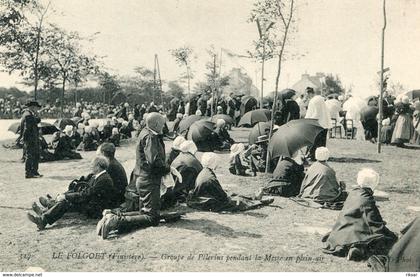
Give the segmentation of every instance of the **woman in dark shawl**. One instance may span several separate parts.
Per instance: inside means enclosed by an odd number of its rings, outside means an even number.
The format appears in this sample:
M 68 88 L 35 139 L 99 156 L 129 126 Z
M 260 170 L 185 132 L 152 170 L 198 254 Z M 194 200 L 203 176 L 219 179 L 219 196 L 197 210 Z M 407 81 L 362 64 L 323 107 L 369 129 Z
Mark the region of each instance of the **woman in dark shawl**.
M 187 198 L 187 205 L 192 208 L 202 210 L 216 212 L 227 211 L 231 212 L 248 210 L 257 208 L 272 203 L 275 199 L 269 198 L 261 200 L 261 195 L 249 197 L 234 195 L 229 196 L 223 189 L 218 180 L 214 172 L 217 167 L 218 161 L 218 156 L 214 153 L 204 153 L 201 160 L 203 167 L 196 180 L 194 189 L 189 194 Z
M 379 175 L 372 169 L 365 168 L 359 171 L 357 179 L 358 186 L 351 191 L 337 220 L 331 232 L 324 236 L 322 240 L 324 243 L 323 252 L 334 255 L 341 256 L 347 256 L 348 260 L 360 261 L 369 258 L 369 256 L 377 254 L 386 254 L 387 252 L 397 239 L 397 236 L 386 227 L 386 223 L 383 219 L 376 205 L 373 195 L 373 190 L 379 182 Z

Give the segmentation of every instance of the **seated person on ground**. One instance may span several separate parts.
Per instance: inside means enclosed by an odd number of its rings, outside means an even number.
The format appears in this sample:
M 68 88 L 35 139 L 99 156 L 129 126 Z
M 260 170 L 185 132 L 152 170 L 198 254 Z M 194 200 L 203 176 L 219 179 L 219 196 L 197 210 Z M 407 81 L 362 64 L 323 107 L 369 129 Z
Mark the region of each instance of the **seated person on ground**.
M 394 272 L 420 272 L 420 217 L 417 217 L 401 231 L 402 236 L 397 241 L 389 252 L 387 256 L 383 255 L 375 255 L 370 257 L 368 263 L 372 270 L 381 272 L 385 271 Z
M 82 136 L 81 135 L 78 131 L 78 128 L 77 127 L 73 127 L 73 133 L 71 137 L 73 148 L 73 149 L 77 149 L 75 148 L 80 144 L 82 140 Z
M 82 141 L 77 148 L 77 150 L 82 151 L 96 151 L 96 150 L 98 146 L 98 142 L 95 138 L 92 132 L 92 127 L 90 126 L 86 126 L 85 129 L 85 133 L 84 133 Z
M 324 236 L 322 240 L 324 243 L 323 252 L 343 257 L 346 256 L 348 260 L 360 261 L 369 258 L 369 256 L 377 254 L 386 254 L 390 248 L 397 240 L 397 236 L 387 228 L 376 205 L 373 195 L 373 191 L 379 182 L 379 175 L 372 169 L 365 168 L 358 172 L 357 181 L 358 186 L 352 189 L 336 222 L 330 233 Z
M 170 165 L 175 169 L 181 174 L 182 178 L 182 183 L 178 179 L 175 183 L 175 186 L 167 188 L 165 193 L 161 196 L 162 210 L 172 206 L 177 202 L 185 202 L 186 198 L 188 195 L 189 191 L 193 189 L 195 184 L 196 179 L 202 168 L 200 161 L 195 157 L 195 153 L 197 152 L 197 148 L 193 141 L 189 141 L 187 140 L 180 145 L 180 153 Z
M 179 136 L 174 139 L 174 140 L 167 158 L 167 164 L 170 166 L 175 159 L 179 154 L 181 152 L 180 149 L 180 145 L 187 140 L 182 136 Z
M 280 157 L 276 167 L 273 173 L 273 179 L 263 188 L 264 194 L 277 195 L 287 197 L 297 196 L 300 191 L 302 182 L 305 176 L 303 162 L 304 156 L 301 151 L 297 151 L 292 158 L 290 157 Z
M 130 129 L 129 122 L 127 121 L 123 121 L 122 124 L 121 128 L 119 130 L 121 137 L 121 139 L 127 139 L 132 137 L 131 132 L 135 129 L 131 128 Z
M 43 136 L 42 130 L 43 129 L 39 128 L 39 138 L 40 156 L 40 162 L 47 162 L 56 160 L 56 159 L 55 155 L 48 150 L 48 144 Z
M 107 140 L 111 137 L 112 133 L 113 126 L 111 124 L 111 119 L 107 119 L 105 125 L 102 126 L 102 130 L 100 132 L 101 141 L 109 141 Z
M 125 198 L 124 197 L 125 190 L 128 184 L 126 172 L 124 168 L 121 164 L 115 157 L 115 153 L 116 149 L 113 143 L 103 143 L 98 147 L 97 154 L 104 156 L 109 160 L 109 165 L 107 169 L 107 173 L 108 173 L 113 181 L 114 186 L 117 188 L 118 192 L 119 204 L 123 203 Z
M 238 144 L 233 144 L 230 149 L 231 151 L 229 165 L 229 170 L 231 174 L 242 176 L 247 176 L 251 175 L 256 176 L 256 172 L 252 170 L 250 158 L 250 157 L 252 149 L 250 146 L 247 150 L 244 144 L 240 143 Z
M 120 146 L 120 135 L 118 130 L 119 129 L 115 127 L 112 129 L 112 133 L 111 135 L 108 139 L 107 141 L 114 144 L 116 147 L 119 146 Z
M 67 125 L 64 130 L 64 134 L 60 134 L 60 136 L 56 145 L 56 147 L 54 151 L 54 155 L 56 159 L 56 160 L 71 159 L 82 159 L 82 157 L 79 153 L 75 152 L 75 146 L 72 139 L 73 135 L 73 126 L 69 125 Z
M 329 150 L 325 147 L 318 147 L 315 152 L 316 161 L 309 167 L 303 180 L 300 192 L 299 197 L 309 201 L 313 201 L 326 207 L 334 208 L 336 205 L 339 210 L 339 206 L 344 202 L 347 195 L 343 187 L 344 185 L 339 183 L 336 178 L 336 172 L 328 165 L 327 161 L 329 158 Z
M 251 150 L 251 162 L 252 170 L 255 172 L 265 172 L 266 166 L 266 165 L 268 142 L 269 139 L 267 135 L 263 135 L 258 137 L 256 142 L 255 144 L 250 146 Z
M 47 224 L 51 225 L 63 216 L 67 212 L 73 211 L 84 214 L 90 218 L 99 218 L 103 210 L 117 207 L 119 202 L 117 190 L 114 185 L 112 179 L 106 171 L 109 165 L 108 159 L 102 156 L 94 158 L 92 165 L 92 173 L 86 177 L 71 183 L 68 191 L 62 194 L 58 195 L 56 199 L 49 199 L 45 202 L 45 198 L 40 198 L 41 203 L 46 209 L 39 207 L 35 202 L 32 207 L 36 214 L 28 213 L 29 220 L 36 224 L 39 230 L 43 230 Z
M 221 119 L 218 119 L 216 123 L 216 127 L 214 131 L 214 132 L 217 136 L 217 140 L 216 149 L 213 150 L 225 150 L 230 149 L 230 146 L 235 143 L 233 139 L 230 136 L 227 130 L 226 124 L 225 120 Z
M 261 201 L 261 195 L 253 196 L 249 197 L 237 195 L 228 196 L 220 184 L 214 172 L 218 164 L 218 158 L 217 154 L 208 152 L 203 154 L 201 160 L 203 168 L 197 177 L 195 182 L 195 186 L 193 190 L 189 192 L 187 199 L 187 205 L 192 208 L 202 210 L 215 212 L 228 211 L 234 212 L 235 211 L 243 211 L 257 208 L 272 203 L 274 199 L 268 198 Z

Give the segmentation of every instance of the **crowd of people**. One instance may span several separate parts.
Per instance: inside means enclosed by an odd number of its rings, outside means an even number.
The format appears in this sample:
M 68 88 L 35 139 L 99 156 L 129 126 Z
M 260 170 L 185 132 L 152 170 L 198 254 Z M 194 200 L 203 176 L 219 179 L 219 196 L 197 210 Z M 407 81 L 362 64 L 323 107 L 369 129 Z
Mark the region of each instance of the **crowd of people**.
M 34 203 L 28 217 L 41 230 L 59 220 L 66 212 L 73 211 L 98 219 L 96 233 L 104 239 L 123 233 L 182 219 L 183 213 L 167 211 L 177 209 L 179 203 L 183 203 L 193 209 L 215 212 L 239 212 L 271 204 L 274 200 L 273 196 L 287 197 L 299 204 L 308 207 L 341 210 L 334 227 L 323 239 L 325 253 L 346 257 L 350 260 L 368 260 L 376 268 L 402 267 L 407 271 L 418 266 L 418 260 L 403 267 L 389 256 L 399 249 L 398 256 L 404 258 L 405 252 L 400 243 L 418 244 L 418 236 L 406 230 L 401 238 L 387 228 L 373 197 L 374 191 L 379 182 L 379 175 L 371 169 L 365 168 L 358 173 L 356 186 L 349 190 L 343 182 L 339 181 L 333 168 L 328 164 L 329 154 L 326 142 L 331 123 L 331 109 L 323 97 L 308 87 L 306 101 L 294 100 L 296 92 L 289 90 L 283 91 L 278 110 L 274 114 L 275 124 L 280 126 L 292 120 L 303 117 L 317 119 L 322 129 L 315 142 L 306 153 L 300 150 L 290 156 L 286 155 L 267 161 L 269 134 L 261 134 L 254 143 L 247 146 L 236 143 L 229 135 L 227 121 L 218 118 L 206 134 L 205 141 L 211 140 L 212 144 L 205 144 L 187 128 L 186 133 L 168 129 L 167 122 L 171 112 L 174 120 L 197 116 L 201 117 L 214 107 L 218 114 L 237 115 L 247 113 L 234 105 L 230 111 L 229 101 L 235 102 L 234 98 L 226 97 L 214 104 L 202 96 L 195 101 L 174 103 L 166 116 L 153 104 L 132 107 L 127 103 L 120 106 L 101 123 L 92 120 L 86 106 L 82 103 L 77 105 L 72 115 L 81 119 L 74 125 L 65 125 L 62 130 L 53 135 L 54 156 L 76 159 L 82 158 L 78 150 L 98 150 L 89 174 L 71 182 L 67 190 L 55 197 L 48 195 L 39 197 L 39 204 Z M 273 174 L 272 180 L 258 189 L 251 195 L 227 194 L 217 176 L 218 156 L 214 151 L 230 151 L 230 173 L 237 175 L 257 176 L 259 172 L 265 172 L 267 164 Z M 40 119 L 38 112 L 42 107 L 35 101 L 29 101 L 22 116 L 21 133 L 24 149 L 26 178 L 37 178 L 42 177 L 38 170 L 40 151 L 38 126 Z M 128 178 L 125 170 L 115 157 L 117 142 L 116 133 L 128 137 L 135 136 L 137 141 L 135 166 Z M 407 121 L 405 115 L 398 114 L 394 130 Z M 174 140 L 169 153 L 165 153 L 165 136 Z M 343 109 L 347 118 L 353 113 L 344 103 Z M 416 220 L 407 228 L 419 228 Z M 197 151 L 206 152 L 198 159 Z M 225 111 L 220 102 L 227 103 Z M 249 110 L 257 108 L 252 105 Z

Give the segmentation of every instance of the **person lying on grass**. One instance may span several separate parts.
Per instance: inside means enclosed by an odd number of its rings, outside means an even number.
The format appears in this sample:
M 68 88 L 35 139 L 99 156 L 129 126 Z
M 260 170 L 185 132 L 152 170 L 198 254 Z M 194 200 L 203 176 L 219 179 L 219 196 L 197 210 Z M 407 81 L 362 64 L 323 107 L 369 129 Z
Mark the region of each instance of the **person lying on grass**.
M 386 227 L 386 223 L 383 219 L 377 207 L 373 196 L 374 190 L 379 182 L 379 174 L 372 169 L 366 168 L 359 171 L 357 178 L 357 186 L 351 190 L 342 210 L 331 232 L 324 236 L 322 240 L 324 242 L 323 251 L 325 253 L 340 256 L 347 256 L 348 260 L 360 261 L 368 258 L 372 255 L 382 255 L 387 253 L 390 248 L 397 240 L 397 236 Z
M 73 181 L 70 185 L 68 191 L 62 194 L 58 195 L 56 199 L 49 199 L 46 201 L 40 201 L 44 208 L 39 207 L 36 203 L 33 203 L 32 208 L 35 214 L 30 212 L 27 215 L 30 221 L 37 225 L 39 230 L 44 229 L 48 224 L 51 225 L 58 220 L 67 212 L 77 212 L 85 215 L 91 218 L 100 218 L 103 210 L 117 207 L 119 205 L 118 190 L 114 185 L 110 176 L 106 171 L 109 165 L 108 159 L 103 156 L 97 156 L 92 163 L 92 173 L 85 178 L 81 178 L 77 181 Z
M 253 209 L 272 203 L 275 199 L 271 198 L 262 199 L 262 194 L 249 197 L 237 195 L 233 195 L 229 196 L 223 189 L 218 180 L 214 172 L 218 164 L 218 156 L 214 153 L 207 152 L 203 154 L 201 161 L 203 168 L 197 177 L 194 189 L 189 194 L 187 198 L 187 205 L 192 208 L 202 210 L 216 212 L 227 211 L 231 212 L 242 211 Z
M 337 181 L 335 171 L 331 168 L 327 162 L 330 154 L 328 149 L 325 147 L 318 147 L 315 152 L 315 157 L 317 161 L 310 166 L 307 171 L 302 183 L 300 192 L 298 197 L 304 200 L 308 201 L 308 203 L 312 205 L 312 201 L 314 206 L 321 205 L 326 208 L 336 209 L 340 209 L 347 196 L 347 192 L 345 191 L 344 184 Z

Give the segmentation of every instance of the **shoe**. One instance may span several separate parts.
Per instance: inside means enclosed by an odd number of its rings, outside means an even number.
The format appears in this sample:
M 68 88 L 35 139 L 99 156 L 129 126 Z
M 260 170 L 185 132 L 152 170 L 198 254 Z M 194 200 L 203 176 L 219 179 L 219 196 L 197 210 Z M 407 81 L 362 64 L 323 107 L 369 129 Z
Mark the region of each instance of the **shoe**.
M 105 209 L 104 211 L 103 209 L 102 216 L 101 220 L 97 223 L 96 229 L 96 232 L 98 236 L 102 236 L 102 232 L 103 226 L 108 214 L 110 214 L 113 212 L 109 209 Z
M 27 179 L 31 178 L 35 178 L 34 175 L 25 175 L 26 180 Z
M 57 202 L 51 198 L 50 199 L 47 194 L 47 197 L 48 198 L 41 196 L 40 198 L 39 196 L 39 201 L 42 206 L 46 208 L 50 208 Z
M 365 259 L 366 258 L 364 253 L 365 252 L 360 249 L 356 247 L 351 247 L 349 251 L 347 256 L 347 260 L 356 261 L 361 261 Z
M 273 197 L 270 197 L 260 200 L 262 204 L 267 205 L 268 205 L 274 202 L 274 198 Z
M 119 221 L 119 217 L 117 215 L 111 214 L 107 214 L 105 219 L 103 223 L 102 230 L 102 237 L 103 239 L 107 239 L 111 232 L 114 231 L 118 230 Z
M 42 216 L 43 212 L 43 210 L 34 202 L 32 205 L 32 209 L 37 215 Z
M 37 173 L 32 176 L 35 178 L 40 178 L 44 176 L 38 173 Z
M 37 215 L 33 215 L 32 213 L 27 213 L 27 216 L 30 221 L 36 224 L 39 230 L 43 230 L 47 224 L 45 221 L 42 217 Z

